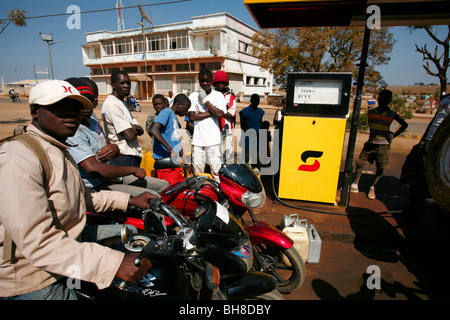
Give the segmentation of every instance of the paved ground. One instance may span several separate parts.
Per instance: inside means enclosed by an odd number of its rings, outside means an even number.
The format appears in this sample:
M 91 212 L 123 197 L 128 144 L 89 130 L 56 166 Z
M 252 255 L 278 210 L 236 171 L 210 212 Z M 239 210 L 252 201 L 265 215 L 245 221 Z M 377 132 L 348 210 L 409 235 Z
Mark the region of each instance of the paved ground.
M 410 127 L 405 138 L 400 137 L 395 140 L 392 147 L 391 167 L 387 170 L 378 187 L 376 200 L 368 200 L 366 195 L 374 167 L 367 164 L 360 185 L 360 194 L 351 194 L 348 205 L 344 207 L 300 201 L 283 201 L 298 208 L 289 207 L 276 201 L 271 188 L 271 181 L 263 178 L 269 198 L 264 207 L 256 212 L 258 219 L 277 225 L 285 214 L 295 213 L 315 226 L 322 240 L 321 256 L 318 264 L 306 264 L 306 281 L 302 287 L 285 296 L 285 300 L 341 300 L 350 299 L 373 300 L 420 300 L 449 299 L 450 295 L 447 289 L 450 285 L 446 267 L 446 255 L 449 246 L 448 233 L 450 225 L 450 216 L 441 212 L 439 208 L 430 198 L 423 207 L 416 207 L 414 211 L 407 207 L 409 196 L 408 188 L 399 182 L 401 167 L 407 155 L 425 129 L 430 119 L 413 119 L 409 121 Z M 0 97 L 0 139 L 10 135 L 15 127 L 20 124 L 28 124 L 30 117 L 26 102 L 15 104 L 9 102 L 6 98 Z M 370 290 L 367 285 L 367 279 L 372 280 L 367 272 L 369 267 L 380 271 L 381 290 Z M 144 102 L 142 112 L 133 114 L 143 126 L 149 113 L 154 109 Z M 355 152 L 356 158 L 367 138 L 367 134 L 358 134 Z M 140 139 L 144 149 L 149 150 L 149 138 L 145 135 Z M 266 108 L 266 119 L 271 122 L 275 108 Z M 341 197 L 338 189 L 336 195 L 337 203 Z M 346 159 L 346 149 L 345 145 L 342 162 Z M 95 111 L 100 116 L 100 106 Z

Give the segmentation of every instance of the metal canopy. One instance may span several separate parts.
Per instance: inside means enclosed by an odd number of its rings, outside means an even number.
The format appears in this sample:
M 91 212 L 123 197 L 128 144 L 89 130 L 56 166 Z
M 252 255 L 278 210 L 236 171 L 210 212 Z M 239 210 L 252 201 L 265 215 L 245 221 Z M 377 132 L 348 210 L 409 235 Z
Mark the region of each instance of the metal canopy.
M 286 0 L 282 1 L 272 0 L 244 0 L 244 3 L 258 25 L 261 29 L 273 28 L 296 27 L 335 26 L 364 26 L 367 17 L 366 8 L 371 5 L 376 5 L 380 8 L 381 26 L 390 26 L 429 25 L 450 24 L 450 0 L 299 0 Z

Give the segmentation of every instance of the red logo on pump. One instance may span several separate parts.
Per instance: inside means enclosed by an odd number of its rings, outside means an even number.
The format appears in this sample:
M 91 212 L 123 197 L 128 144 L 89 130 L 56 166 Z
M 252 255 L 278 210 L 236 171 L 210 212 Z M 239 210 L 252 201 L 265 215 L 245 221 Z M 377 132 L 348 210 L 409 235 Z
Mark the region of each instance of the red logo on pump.
M 307 159 L 310 158 L 320 158 L 323 154 L 323 152 L 319 151 L 313 151 L 310 150 L 303 152 L 301 156 L 302 161 L 306 163 Z M 308 165 L 304 164 L 300 165 L 298 169 L 300 171 L 313 172 L 317 171 L 320 167 L 320 162 L 316 159 L 314 163 L 312 165 Z

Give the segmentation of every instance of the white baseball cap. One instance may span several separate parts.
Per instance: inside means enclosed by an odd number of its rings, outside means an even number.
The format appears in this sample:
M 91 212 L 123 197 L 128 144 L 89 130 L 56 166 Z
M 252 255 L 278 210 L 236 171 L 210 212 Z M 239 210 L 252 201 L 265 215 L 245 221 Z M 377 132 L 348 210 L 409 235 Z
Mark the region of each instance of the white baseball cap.
M 77 89 L 68 82 L 60 80 L 49 80 L 38 84 L 31 89 L 29 97 L 29 105 L 31 106 L 35 104 L 44 106 L 51 105 L 60 101 L 66 98 L 74 99 L 80 102 L 84 110 L 93 110 L 93 103 L 87 98 L 83 96 L 79 93 Z

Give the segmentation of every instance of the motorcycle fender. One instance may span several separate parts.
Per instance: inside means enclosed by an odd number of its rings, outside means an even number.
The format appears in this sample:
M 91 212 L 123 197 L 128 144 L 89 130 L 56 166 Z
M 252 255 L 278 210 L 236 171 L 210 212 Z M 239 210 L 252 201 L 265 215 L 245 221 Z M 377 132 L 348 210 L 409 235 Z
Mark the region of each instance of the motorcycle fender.
M 248 233 L 252 243 L 255 244 L 265 244 L 269 245 L 283 249 L 288 249 L 292 247 L 294 243 L 292 239 L 282 232 L 274 227 L 262 221 L 259 221 L 248 225 L 244 227 Z
M 229 283 L 225 286 L 225 291 L 227 296 L 229 300 L 242 300 L 256 297 L 263 294 L 270 292 L 276 289 L 277 285 L 276 279 L 272 276 L 265 273 L 259 272 L 248 272 L 238 279 L 233 282 Z

